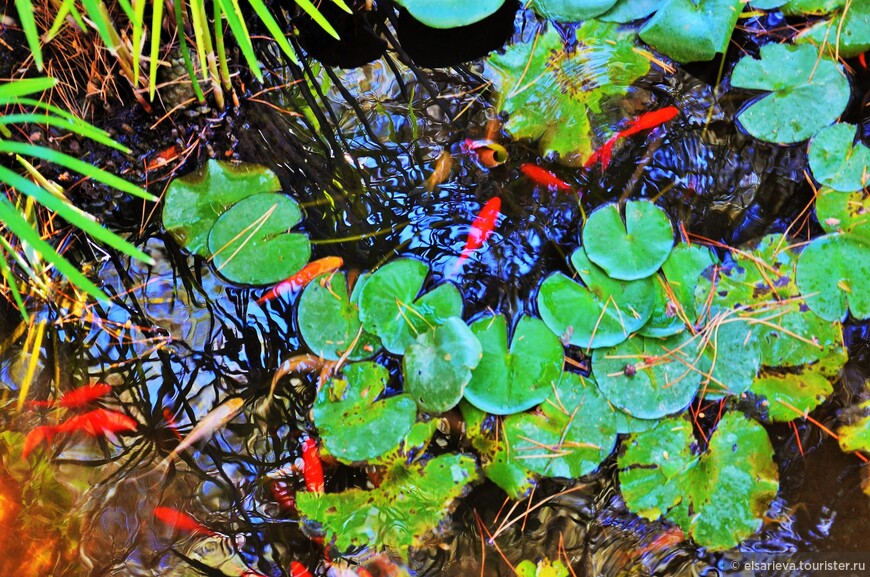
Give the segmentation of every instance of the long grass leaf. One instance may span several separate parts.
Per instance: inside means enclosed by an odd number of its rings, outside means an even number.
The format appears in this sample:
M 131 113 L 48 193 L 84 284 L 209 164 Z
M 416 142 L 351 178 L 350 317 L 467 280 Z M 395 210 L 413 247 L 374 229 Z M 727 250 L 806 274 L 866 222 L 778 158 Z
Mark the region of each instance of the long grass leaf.
M 254 52 L 250 35 L 239 7 L 237 0 L 218 0 L 221 6 L 222 12 L 226 17 L 231 30 L 247 63 L 250 70 L 260 82 L 264 81 L 259 62 Z
M 39 35 L 34 17 L 31 0 L 15 0 L 15 4 L 17 9 L 21 26 L 38 70 L 43 71 L 43 60 Z
M 156 201 L 157 198 L 139 187 L 117 176 L 66 154 L 47 148 L 26 143 L 6 140 L 0 140 L 0 152 L 4 152 L 29 156 L 55 163 L 80 173 L 85 176 L 133 195 L 147 200 Z
M 176 20 L 176 24 L 182 56 L 198 102 L 203 102 L 205 98 L 197 79 L 194 67 L 189 54 L 189 47 L 187 42 L 183 20 L 183 11 L 185 8 L 185 4 L 183 0 L 174 0 L 174 9 Z
M 17 412 L 23 410 L 25 402 L 37 368 L 39 359 L 39 349 L 41 349 L 46 323 L 44 319 L 38 322 L 35 336 L 32 342 L 32 347 L 30 351 L 30 356 L 24 376 L 20 384 L 19 396 L 17 402 Z
M 208 34 L 207 29 L 207 19 L 205 15 L 203 0 L 187 0 L 190 7 L 191 24 L 193 28 L 194 34 L 195 47 L 200 61 L 200 70 L 204 79 L 208 79 L 208 66 L 206 54 L 206 40 L 205 35 Z
M 64 118 L 59 118 L 53 114 L 32 112 L 33 113 L 19 113 L 0 116 L 0 125 L 4 126 L 24 123 L 39 124 L 56 127 L 62 129 L 72 132 L 100 143 L 121 150 L 128 151 L 130 150 L 117 143 L 113 140 L 108 135 L 82 121 L 76 122 L 70 119 Z
M 218 59 L 220 77 L 224 85 L 225 89 L 229 90 L 232 88 L 230 75 L 227 60 L 226 50 L 224 42 L 224 38 L 221 3 L 215 0 L 213 1 L 214 23 L 215 52 Z
M 304 11 L 325 31 L 337 40 L 341 40 L 338 34 L 332 26 L 312 3 L 308 0 L 296 0 L 297 5 Z
M 0 104 L 7 104 L 9 100 L 14 98 L 43 92 L 53 87 L 57 84 L 57 80 L 49 77 L 40 77 L 42 78 L 18 79 L 13 81 L 0 84 Z
M 138 87 L 140 72 L 140 64 L 142 49 L 142 39 L 144 32 L 144 13 L 146 0 L 133 0 L 133 16 L 131 23 L 133 28 L 132 49 L 132 62 L 134 78 L 133 84 Z
M 50 263 L 73 284 L 90 295 L 102 301 L 108 301 L 109 297 L 67 260 L 55 251 L 53 247 L 41 238 L 39 234 L 27 223 L 16 208 L 4 197 L 0 197 L 0 221 L 17 237 L 37 250 L 45 261 Z
M 13 274 L 6 261 L 6 254 L 2 247 L 0 247 L 0 272 L 5 280 L 15 302 L 21 314 L 24 321 L 29 321 L 29 314 L 28 314 Z
M 133 21 L 134 19 L 134 10 L 131 4 L 130 0 L 115 0 L 120 5 L 128 19 L 128 20 Z
M 51 27 L 44 37 L 44 42 L 47 44 L 53 39 L 60 30 L 64 24 L 67 16 L 70 14 L 70 2 L 73 0 L 64 0 L 53 20 Z
M 110 30 L 113 26 L 106 9 L 101 0 L 82 0 L 82 3 L 88 16 L 96 28 L 103 42 L 106 47 L 113 50 L 117 48 L 113 40 Z
M 332 0 L 332 2 L 338 6 L 343 10 L 349 14 L 353 13 L 351 8 L 343 1 L 345 0 Z
M 149 62 L 149 100 L 153 102 L 155 94 L 157 81 L 157 73 L 159 65 L 159 54 L 162 32 L 163 6 L 163 0 L 155 0 L 152 4 L 151 43 L 150 57 Z M 183 36 L 183 29 L 180 34 Z
M 269 10 L 261 0 L 249 0 L 249 2 L 281 49 L 290 60 L 298 65 L 299 62 L 298 57 L 286 38 L 283 31 L 273 17 Z

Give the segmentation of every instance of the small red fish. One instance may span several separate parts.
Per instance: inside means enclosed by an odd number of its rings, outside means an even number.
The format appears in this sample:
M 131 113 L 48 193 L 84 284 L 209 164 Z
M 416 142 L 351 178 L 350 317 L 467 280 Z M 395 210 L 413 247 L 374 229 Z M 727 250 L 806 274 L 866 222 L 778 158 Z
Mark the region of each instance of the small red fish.
M 274 499 L 285 512 L 296 513 L 296 508 L 295 497 L 292 493 L 292 489 L 286 481 L 276 480 L 272 480 L 269 484 L 270 490 Z
M 525 163 L 520 166 L 520 171 L 528 178 L 538 185 L 544 186 L 551 190 L 571 191 L 572 187 L 567 183 L 557 177 L 557 175 L 533 163 Z
M 37 426 L 36 428 L 29 432 L 25 439 L 22 452 L 22 458 L 26 459 L 31 452 L 40 444 L 44 441 L 50 443 L 57 431 L 57 427 L 53 426 Z
M 83 386 L 68 392 L 61 396 L 57 404 L 62 407 L 69 409 L 81 407 L 93 401 L 110 393 L 113 389 L 110 385 L 102 383 Z M 32 401 L 31 405 L 40 407 L 52 407 L 55 401 L 49 400 L 44 401 Z
M 56 431 L 66 433 L 80 431 L 91 436 L 98 436 L 127 431 L 135 431 L 138 427 L 138 422 L 127 415 L 115 411 L 104 409 L 96 409 L 86 413 L 72 417 L 59 425 Z
M 182 436 L 178 429 L 179 429 L 177 422 L 174 417 L 172 413 L 168 408 L 163 408 L 163 416 L 166 423 L 168 427 L 173 434 L 179 441 L 183 440 Z
M 291 561 L 290 568 L 290 577 L 313 577 L 312 573 L 300 562 L 295 560 Z
M 278 284 L 261 296 L 256 302 L 259 306 L 284 293 L 299 290 L 308 284 L 316 277 L 321 274 L 334 271 L 342 266 L 343 262 L 342 257 L 326 257 L 310 262 L 295 274 Z
M 205 527 L 193 518 L 185 513 L 172 508 L 159 506 L 154 508 L 154 513 L 156 518 L 163 523 L 177 530 L 189 533 L 200 534 L 210 536 L 214 536 L 217 534 Z
M 496 196 L 492 198 L 483 206 L 472 225 L 464 248 L 453 270 L 455 270 L 461 267 L 465 260 L 467 260 L 473 252 L 480 248 L 489 237 L 495 227 L 500 214 L 501 202 L 500 198 Z
M 311 438 L 307 438 L 302 444 L 303 474 L 307 490 L 316 493 L 323 493 L 325 488 L 323 471 L 317 443 Z
M 673 106 L 669 106 L 642 114 L 630 122 L 625 128 L 614 135 L 603 145 L 591 155 L 584 165 L 584 168 L 589 168 L 596 163 L 600 161 L 602 166 L 602 170 L 606 170 L 612 156 L 612 151 L 615 144 L 619 139 L 628 137 L 643 131 L 654 128 L 675 118 L 679 113 L 679 109 Z
M 584 168 L 589 168 L 600 161 L 602 166 L 602 171 L 605 171 L 611 159 L 614 146 L 619 137 L 619 133 L 618 133 L 612 137 L 589 157 L 584 165 Z
M 858 57 L 858 59 L 859 63 L 864 70 L 868 70 L 868 66 L 866 60 L 866 52 L 862 52 Z

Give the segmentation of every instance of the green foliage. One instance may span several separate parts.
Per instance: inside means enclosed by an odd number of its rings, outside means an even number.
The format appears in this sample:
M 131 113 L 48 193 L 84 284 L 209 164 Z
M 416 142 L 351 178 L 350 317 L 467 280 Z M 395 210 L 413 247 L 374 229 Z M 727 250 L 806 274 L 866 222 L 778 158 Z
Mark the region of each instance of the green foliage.
M 870 453 L 870 401 L 866 401 L 859 406 L 860 416 L 853 421 L 840 427 L 837 432 L 839 437 L 839 444 L 842 450 L 846 452 L 863 451 L 861 452 Z
M 465 26 L 475 23 L 493 14 L 503 5 L 505 0 L 479 0 L 472 2 L 465 0 L 396 0 L 396 4 L 406 8 L 415 19 L 432 28 L 447 29 Z
M 820 183 L 834 190 L 845 192 L 859 191 L 870 182 L 870 148 L 860 142 L 855 143 L 856 128 L 853 124 L 837 123 L 820 131 L 810 142 L 808 157 L 813 176 Z
M 760 369 L 762 358 L 762 344 L 753 333 L 753 326 L 750 320 L 733 318 L 724 322 L 715 322 L 707 325 L 703 338 L 707 343 L 696 365 L 696 369 L 703 375 L 702 385 L 704 396 L 710 399 L 716 399 L 729 395 L 739 395 L 749 389 Z
M 778 489 L 778 475 L 771 444 L 764 429 L 738 412 L 724 415 L 711 437 L 706 451 L 698 456 L 691 449 L 694 440 L 688 420 L 675 418 L 662 421 L 654 429 L 633 435 L 629 438 L 625 452 L 619 458 L 619 477 L 623 495 L 630 509 L 640 515 L 651 520 L 663 515 L 677 524 L 700 545 L 716 551 L 731 548 L 760 528 L 764 514 Z
M 641 39 L 668 56 L 680 62 L 708 61 L 718 53 L 725 53 L 743 4 L 739 0 L 665 0 L 662 5 L 655 14 L 640 30 Z
M 380 365 L 368 362 L 350 364 L 343 371 L 344 378 L 333 377 L 319 392 L 315 401 L 312 414 L 325 448 L 338 459 L 347 463 L 361 462 L 378 457 L 398 447 L 412 429 L 416 416 L 416 406 L 409 394 L 403 394 L 381 398 L 389 376 L 388 371 Z
M 464 393 L 465 398 L 473 405 L 492 414 L 503 415 L 523 411 L 541 403 L 551 394 L 553 384 L 559 380 L 563 359 L 563 347 L 557 338 L 540 319 L 524 316 L 519 319 L 508 349 L 507 322 L 503 315 L 483 317 L 471 325 L 471 330 L 480 342 L 483 355 Z
M 402 464 L 391 467 L 379 487 L 370 491 L 355 489 L 333 494 L 302 492 L 297 494 L 297 507 L 302 515 L 321 524 L 329 540 L 333 538 L 339 550 L 376 543 L 385 546 L 405 557 L 409 548 L 421 544 L 428 533 L 436 529 L 443 523 L 455 500 L 465 492 L 468 485 L 477 478 L 476 461 L 470 456 L 459 454 L 449 454 L 436 457 L 424 463 L 408 467 Z
M 828 234 L 815 239 L 804 249 L 797 267 L 797 284 L 806 299 L 807 306 L 815 313 L 824 319 L 831 321 L 843 321 L 849 311 L 856 319 L 865 319 L 870 317 L 870 240 L 857 234 L 847 233 Z
M 662 4 L 664 0 L 617 0 L 616 4 L 607 12 L 600 16 L 599 19 L 606 22 L 625 23 L 645 18 L 657 10 Z
M 809 42 L 816 46 L 826 46 L 830 54 L 837 58 L 841 57 L 846 58 L 857 56 L 870 48 L 870 3 L 865 0 L 854 0 L 849 5 L 848 11 L 844 14 L 841 10 L 831 18 L 818 22 L 798 35 L 795 40 L 796 43 Z
M 587 257 L 606 272 L 611 278 L 621 280 L 636 280 L 648 277 L 654 274 L 666 260 L 673 246 L 673 229 L 667 214 L 651 202 L 645 201 L 628 201 L 625 206 L 625 220 L 620 216 L 618 204 L 613 203 L 607 204 L 597 209 L 590 215 L 582 233 L 583 244 Z
M 733 71 L 731 82 L 733 87 L 770 92 L 755 100 L 740 112 L 738 119 L 744 129 L 754 137 L 771 142 L 784 143 L 794 143 L 808 139 L 836 120 L 844 110 L 850 98 L 850 84 L 840 65 L 826 56 L 820 58 L 817 49 L 809 45 L 790 45 L 772 43 L 761 46 L 760 61 L 746 55 L 738 62 Z
M 839 192 L 823 186 L 818 192 L 815 205 L 817 218 L 821 226 L 828 232 L 853 232 L 865 238 L 870 238 L 870 197 L 862 191 L 848 192 Z
M 783 12 L 788 15 L 816 15 L 829 13 L 843 7 L 847 0 L 789 0 L 782 5 Z
M 617 0 L 530 0 L 529 5 L 536 13 L 546 18 L 566 22 L 577 22 L 596 17 L 608 11 L 615 4 Z
M 519 563 L 516 567 L 516 573 L 518 577 L 568 577 L 569 574 L 568 569 L 560 560 L 551 561 L 545 557 L 536 564 L 529 560 L 525 560 Z
M 831 384 L 825 376 L 811 369 L 799 369 L 794 372 L 780 375 L 772 374 L 763 374 L 752 384 L 751 393 L 766 400 L 767 419 L 774 422 L 785 422 L 793 420 L 810 411 L 823 402 L 833 391 Z
M 557 152 L 560 162 L 575 166 L 582 165 L 593 152 L 593 127 L 591 117 L 601 113 L 604 100 L 625 95 L 629 85 L 649 71 L 649 60 L 636 50 L 633 33 L 619 31 L 616 25 L 589 20 L 577 29 L 578 48 L 571 55 L 565 51 L 558 33 L 550 28 L 531 42 L 509 46 L 503 54 L 493 54 L 488 60 L 492 80 L 498 93 L 496 108 L 511 115 L 504 128 L 515 138 L 540 138 L 540 152 L 544 156 Z

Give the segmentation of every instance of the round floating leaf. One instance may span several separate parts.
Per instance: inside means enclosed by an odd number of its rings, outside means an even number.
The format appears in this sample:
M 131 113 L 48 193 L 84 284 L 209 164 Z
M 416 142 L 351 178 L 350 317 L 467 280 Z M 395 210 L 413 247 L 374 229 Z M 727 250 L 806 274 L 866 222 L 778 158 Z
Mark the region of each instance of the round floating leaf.
M 443 324 L 419 336 L 414 344 L 408 345 L 403 361 L 403 367 L 406 389 L 421 409 L 431 413 L 442 413 L 452 408 L 459 402 L 471 377 L 471 370 L 478 365 L 481 358 L 481 344 L 465 323 L 459 317 L 452 317 L 445 320 Z
M 572 256 L 571 260 L 586 286 L 577 283 L 560 273 L 555 273 L 543 281 L 538 291 L 537 302 L 539 313 L 545 324 L 565 342 L 584 348 L 595 348 L 617 344 L 642 327 L 650 318 L 655 302 L 652 280 L 624 281 L 613 280 L 588 260 L 581 247 Z
M 733 87 L 767 91 L 771 92 L 752 101 L 738 114 L 738 120 L 748 133 L 759 139 L 779 143 L 793 143 L 806 140 L 835 121 L 845 109 L 850 97 L 850 84 L 841 67 L 828 57 L 819 57 L 817 49 L 809 45 L 793 45 L 770 43 L 760 49 L 760 61 L 746 55 L 738 62 L 733 71 L 731 82 Z
M 578 47 L 570 54 L 566 53 L 558 33 L 552 26 L 531 42 L 510 45 L 503 53 L 489 56 L 490 77 L 498 93 L 497 109 L 510 115 L 505 128 L 515 138 L 540 139 L 541 156 L 557 153 L 564 164 L 582 166 L 593 152 L 593 131 L 590 115 L 600 113 L 602 101 L 606 98 L 624 95 L 632 83 L 649 71 L 650 61 L 635 49 L 633 33 L 619 31 L 617 25 L 587 20 L 577 30 Z
M 303 339 L 311 351 L 321 357 L 330 360 L 338 360 L 358 337 L 356 346 L 348 358 L 354 360 L 371 356 L 381 347 L 377 338 L 361 330 L 358 306 L 348 298 L 348 289 L 345 275 L 340 272 L 329 275 L 321 275 L 307 285 L 299 301 L 297 317 L 300 332 Z
M 311 253 L 309 240 L 305 234 L 287 232 L 301 220 L 301 212 L 296 202 L 283 194 L 263 193 L 248 197 L 234 205 L 219 217 L 212 228 L 208 240 L 215 267 L 224 276 L 233 282 L 258 285 L 276 283 L 299 271 L 308 261 Z
M 839 192 L 823 186 L 817 194 L 815 207 L 817 218 L 822 228 L 831 233 L 840 232 L 850 232 L 870 240 L 870 196 L 861 191 L 849 192 Z
M 417 20 L 429 27 L 441 29 L 455 28 L 469 25 L 479 21 L 493 14 L 504 4 L 505 0 L 476 0 L 472 2 L 465 0 L 395 0 L 397 4 L 405 8 Z
M 695 308 L 695 290 L 702 273 L 712 265 L 719 261 L 709 248 L 698 245 L 690 245 L 683 243 L 678 243 L 674 248 L 662 266 L 662 270 L 671 293 L 676 297 L 676 301 L 680 306 L 686 319 L 691 323 L 695 323 L 697 316 Z
M 538 15 L 558 21 L 565 22 L 579 22 L 599 15 L 607 11 L 615 4 L 617 0 L 530 0 L 529 5 Z
M 505 431 L 509 448 L 510 459 L 544 476 L 553 477 L 576 478 L 594 471 L 612 451 L 616 442 L 616 423 L 611 409 L 594 384 L 573 373 L 564 373 L 558 385 L 537 413 L 512 415 L 505 420 Z
M 605 270 L 610 277 L 621 280 L 635 280 L 648 277 L 655 273 L 666 260 L 673 247 L 673 230 L 670 220 L 665 212 L 649 201 L 628 201 L 625 207 L 625 222 L 620 215 L 618 204 L 611 203 L 597 209 L 590 215 L 582 233 L 583 246 L 589 259 Z
M 757 396 L 766 399 L 767 414 L 770 421 L 779 422 L 791 421 L 812 410 L 824 401 L 833 391 L 828 378 L 811 369 L 807 368 L 796 373 L 764 373 L 752 384 L 751 392 Z
M 870 182 L 870 149 L 862 143 L 855 143 L 856 128 L 853 124 L 837 123 L 820 131 L 810 142 L 808 158 L 813 177 L 822 184 L 835 190 L 847 192 L 859 191 Z
M 664 340 L 635 336 L 614 347 L 593 351 L 593 373 L 602 392 L 613 405 L 635 417 L 643 419 L 654 419 L 678 412 L 688 406 L 698 389 L 702 375 L 695 367 L 695 347 L 689 343 L 690 337 L 684 333 Z
M 753 333 L 752 326 L 749 321 L 741 319 L 731 319 L 725 322 L 708 324 L 706 328 L 707 332 L 704 336 L 707 341 L 702 356 L 698 359 L 697 368 L 704 376 L 700 387 L 706 398 L 715 400 L 727 395 L 739 395 L 750 388 L 761 366 L 761 343 Z
M 326 449 L 335 457 L 345 463 L 365 461 L 379 456 L 397 447 L 410 431 L 416 418 L 416 406 L 410 395 L 402 394 L 380 399 L 390 375 L 384 367 L 368 361 L 347 365 L 343 371 L 344 379 L 334 377 L 318 393 L 312 410 L 313 418 Z
M 178 243 L 192 252 L 207 258 L 212 255 L 208 247 L 209 233 L 216 220 L 231 206 L 243 199 L 256 194 L 281 190 L 280 182 L 273 172 L 262 166 L 251 164 L 237 164 L 211 160 L 190 174 L 173 180 L 166 191 L 163 212 L 163 225 Z
M 788 15 L 816 15 L 825 14 L 841 8 L 845 5 L 846 0 L 790 0 L 782 6 L 783 12 Z M 857 5 L 860 2 L 853 2 Z
M 607 22 L 626 23 L 645 18 L 657 10 L 663 4 L 664 0 L 618 0 L 614 6 L 607 12 L 599 17 L 599 20 Z
M 427 274 L 428 266 L 421 261 L 406 258 L 392 261 L 369 276 L 361 290 L 359 302 L 361 320 L 366 331 L 380 337 L 384 346 L 389 352 L 401 355 L 407 346 L 414 342 L 417 336 L 442 323 L 449 317 L 460 316 L 462 311 L 462 298 L 455 286 L 448 282 L 417 298 Z
M 647 323 L 638 332 L 639 336 L 662 338 L 674 335 L 685 330 L 686 325 L 677 314 L 677 308 L 667 293 L 665 281 L 658 275 L 654 275 L 653 280 L 655 303 L 652 315 Z
M 752 9 L 763 10 L 771 10 L 779 7 L 787 3 L 789 0 L 754 0 L 750 2 Z
M 852 452 L 857 451 L 870 452 L 870 401 L 866 401 L 859 406 L 861 416 L 855 421 L 840 427 L 837 432 L 839 437 L 839 445 L 844 452 Z
M 826 235 L 815 239 L 804 250 L 797 265 L 797 284 L 810 309 L 822 318 L 831 321 L 843 321 L 849 310 L 855 318 L 862 320 L 870 317 L 870 241 L 855 234 L 843 233 Z
M 471 325 L 471 329 L 481 344 L 483 354 L 464 393 L 465 398 L 473 405 L 491 414 L 503 415 L 524 411 L 544 401 L 552 391 L 552 386 L 560 377 L 564 351 L 562 344 L 550 329 L 540 320 L 524 315 L 518 322 L 508 351 L 507 322 L 502 315 L 482 318 Z
M 663 4 L 656 13 L 640 30 L 640 37 L 659 51 L 682 63 L 711 60 L 716 54 L 725 52 L 742 6 L 741 0 L 664 0 Z
M 654 427 L 660 421 L 657 419 L 638 419 L 610 405 L 615 419 L 616 425 L 616 430 L 618 434 L 627 434 L 645 431 Z
M 870 4 L 865 0 L 857 0 L 850 3 L 844 17 L 841 11 L 832 18 L 821 21 L 806 29 L 795 38 L 796 43 L 808 42 L 818 47 L 824 45 L 834 57 L 847 58 L 857 56 L 870 49 Z

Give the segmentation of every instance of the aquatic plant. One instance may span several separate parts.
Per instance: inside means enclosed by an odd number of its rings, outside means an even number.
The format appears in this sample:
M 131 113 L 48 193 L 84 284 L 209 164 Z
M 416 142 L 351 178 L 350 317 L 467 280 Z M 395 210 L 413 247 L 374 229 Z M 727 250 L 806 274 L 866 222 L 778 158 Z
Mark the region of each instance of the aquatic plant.
M 439 2 L 433 2 L 429 0 L 395 0 L 396 4 L 405 8 L 413 17 L 429 27 L 445 29 L 461 27 L 475 23 L 493 14 L 504 4 L 505 0 L 485 0 L 470 2 L 463 0 L 443 0 Z

